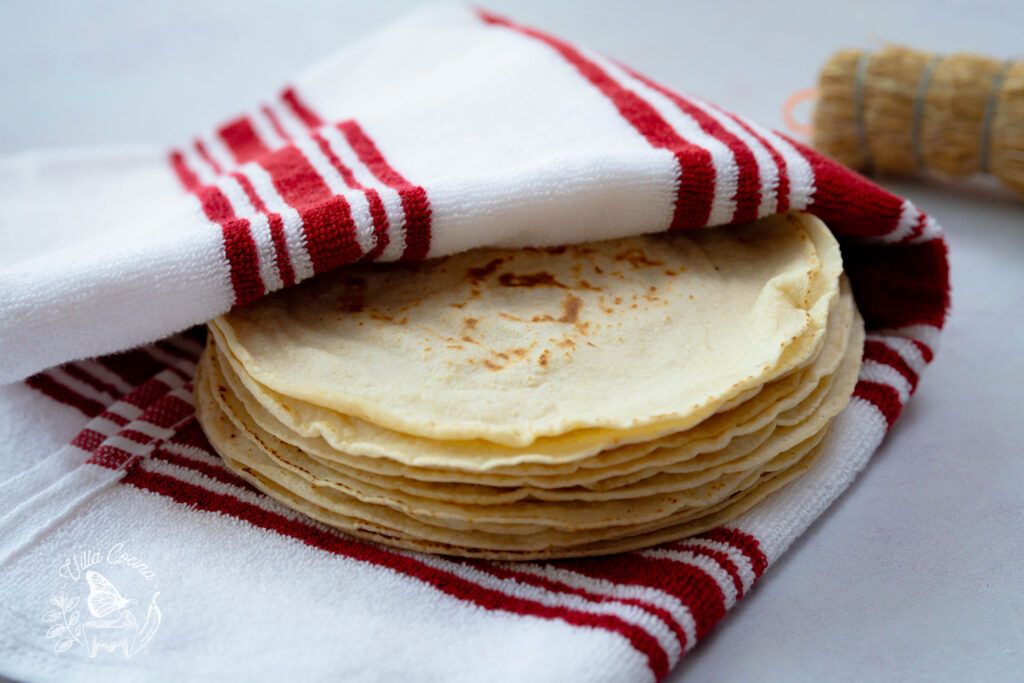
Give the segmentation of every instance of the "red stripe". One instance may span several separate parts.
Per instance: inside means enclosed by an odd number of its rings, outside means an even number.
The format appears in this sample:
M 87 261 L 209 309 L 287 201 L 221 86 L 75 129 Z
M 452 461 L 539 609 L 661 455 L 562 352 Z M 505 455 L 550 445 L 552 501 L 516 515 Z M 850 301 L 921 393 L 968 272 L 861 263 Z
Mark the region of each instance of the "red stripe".
M 160 380 L 151 378 L 134 389 L 123 397 L 121 401 L 145 411 L 170 391 L 171 387 Z
M 718 563 L 721 568 L 728 573 L 733 584 L 737 592 L 737 597 L 742 597 L 744 593 L 743 582 L 737 567 L 727 553 L 704 546 L 691 544 L 684 542 L 672 547 L 679 550 L 708 558 Z
M 891 427 L 902 411 L 903 405 L 900 401 L 898 391 L 892 387 L 884 384 L 863 380 L 859 380 L 852 395 L 872 403 L 880 411 L 887 421 L 889 429 Z
M 930 347 L 921 341 L 912 338 L 906 337 L 918 348 L 922 355 L 922 356 L 926 363 L 930 363 L 933 358 L 933 353 Z
M 170 162 L 180 182 L 187 191 L 192 192 L 199 187 L 200 183 L 198 177 L 192 169 L 188 167 L 183 154 L 178 151 L 173 151 L 170 155 Z
M 394 571 L 427 584 L 444 593 L 489 610 L 498 610 L 521 615 L 560 620 L 575 626 L 602 629 L 625 637 L 636 650 L 647 656 L 652 672 L 659 678 L 667 674 L 668 667 L 664 652 L 654 637 L 644 630 L 613 615 L 593 614 L 560 606 L 550 606 L 531 600 L 511 596 L 484 587 L 446 571 L 429 566 L 411 557 L 393 552 L 376 545 L 356 541 L 295 519 L 291 519 L 228 495 L 216 493 L 168 476 L 136 468 L 121 479 L 124 483 L 169 497 L 192 508 L 231 515 L 248 523 L 298 540 L 312 547 Z
M 98 417 L 102 418 L 115 424 L 122 427 L 128 424 L 130 420 L 108 409 L 102 412 Z
M 210 453 L 214 452 L 206 437 L 197 421 L 194 418 L 177 429 L 175 434 L 168 440 L 172 443 L 184 445 L 201 449 Z
M 244 163 L 256 157 L 269 151 L 266 145 L 259 137 L 248 117 L 243 116 L 233 120 L 219 129 L 218 134 L 227 146 L 239 164 Z
M 620 585 L 635 585 L 653 588 L 673 596 L 689 608 L 696 625 L 696 636 L 699 641 L 726 612 L 724 595 L 716 580 L 702 569 L 694 565 L 661 558 L 628 554 L 615 556 L 556 561 L 552 564 L 595 578 L 607 580 Z
M 729 148 L 733 155 L 738 168 L 737 188 L 734 195 L 736 206 L 732 221 L 737 222 L 745 222 L 755 220 L 758 216 L 758 210 L 761 199 L 761 192 L 758 161 L 749 147 L 738 137 L 724 128 L 719 122 L 702 109 L 673 91 L 626 67 L 623 67 L 632 77 L 669 99 L 673 104 L 697 123 L 705 133 L 718 139 Z
M 595 63 L 587 59 L 575 48 L 555 37 L 515 24 L 482 10 L 477 10 L 484 22 L 510 29 L 543 42 L 553 48 L 614 104 L 622 117 L 632 125 L 654 148 L 668 150 L 676 157 L 682 176 L 679 186 L 671 229 L 700 227 L 708 223 L 714 197 L 715 173 L 710 152 L 681 138 L 650 104 L 633 92 L 622 87 Z
M 405 219 L 405 245 L 401 260 L 419 260 L 425 258 L 429 250 L 432 237 L 432 212 L 425 188 L 411 183 L 389 164 L 375 143 L 353 119 L 341 123 L 337 126 L 361 161 L 374 175 L 380 181 L 397 192 L 401 200 Z
M 149 408 L 141 419 L 159 428 L 169 429 L 182 420 L 194 413 L 194 407 L 187 402 L 175 396 L 168 395 L 163 397 Z
M 374 227 L 374 246 L 365 255 L 363 260 L 370 261 L 378 259 L 391 240 L 388 231 L 389 223 L 385 208 L 381 198 L 375 189 L 366 189 L 366 195 L 369 205 L 370 212 Z
M 898 353 L 882 342 L 874 340 L 867 340 L 864 345 L 864 360 L 873 360 L 889 366 L 893 368 L 906 378 L 911 387 L 912 392 L 916 390 L 918 379 L 918 375 Z
M 126 468 L 130 463 L 139 461 L 141 457 L 119 448 L 108 445 L 102 445 L 94 451 L 92 455 L 86 460 L 87 463 L 104 467 L 114 470 Z
M 302 101 L 294 87 L 288 87 L 281 93 L 281 99 L 291 110 L 308 128 L 313 129 L 320 127 L 323 123 L 319 116 L 313 112 L 311 108 Z
M 153 437 L 133 429 L 125 429 L 117 433 L 117 436 L 139 444 L 148 444 L 153 441 Z
M 123 399 L 140 408 L 144 408 L 154 399 L 149 399 L 145 402 L 147 396 L 155 396 L 162 395 L 168 391 L 167 385 L 159 381 L 150 382 L 155 376 L 167 368 L 152 356 L 137 349 L 113 355 L 104 355 L 96 358 L 101 365 L 134 387 Z M 153 387 L 160 387 L 161 394 L 153 393 Z
M 334 152 L 330 147 L 326 139 L 318 133 L 314 132 L 310 135 L 318 146 L 320 150 L 342 177 L 344 181 L 350 188 L 358 190 L 365 190 L 365 188 L 357 179 L 351 169 L 346 166 Z
M 106 440 L 107 436 L 92 429 L 83 429 L 70 443 L 74 446 L 90 452 L 95 449 Z
M 240 173 L 233 173 L 232 177 L 240 184 L 248 198 L 255 208 L 267 217 L 273 245 L 275 250 L 275 262 L 284 287 L 292 286 L 295 282 L 295 276 L 287 247 L 282 218 L 279 213 L 269 211 L 256 191 L 248 177 Z
M 462 563 L 501 579 L 512 579 L 517 583 L 531 585 L 555 592 L 576 595 L 600 602 L 614 602 L 637 607 L 656 616 L 666 624 L 676 637 L 681 647 L 685 649 L 687 642 L 686 634 L 676 619 L 668 610 L 640 599 L 616 597 L 589 591 L 585 589 L 572 586 L 556 579 L 516 570 L 509 567 L 482 560 L 457 560 Z
M 276 188 L 284 200 L 298 212 L 301 218 L 306 247 L 316 273 L 320 273 L 357 260 L 362 256 L 362 251 L 355 238 L 355 225 L 347 202 L 343 196 L 334 195 L 315 169 L 297 147 L 290 145 L 260 157 L 258 161 L 270 175 Z
M 389 243 L 388 226 L 388 220 L 383 203 L 377 191 L 373 189 L 367 189 L 357 179 L 351 169 L 345 165 L 330 147 L 326 139 L 318 133 L 313 132 L 312 136 L 322 152 L 332 165 L 339 173 L 350 188 L 364 192 L 369 205 L 370 214 L 373 222 L 375 242 L 373 248 L 363 256 L 363 260 L 376 260 Z
M 156 348 L 166 353 L 191 362 L 196 362 L 198 359 L 198 355 L 174 345 L 170 340 L 160 340 L 153 344 Z
M 103 412 L 105 408 L 103 404 L 83 396 L 62 384 L 44 372 L 31 376 L 25 380 L 26 384 L 36 390 L 63 404 L 71 406 L 77 409 L 85 415 L 91 418 Z
M 282 126 L 277 116 L 269 106 L 263 105 L 261 108 L 262 113 L 264 114 L 277 134 L 284 140 L 290 140 L 291 137 Z
M 739 530 L 725 527 L 720 527 L 701 534 L 696 537 L 728 544 L 741 551 L 751 563 L 756 579 L 760 578 L 768 565 L 767 557 L 762 550 L 759 541 L 753 536 Z
M 921 323 L 941 327 L 944 323 L 949 304 L 949 276 L 945 242 L 940 238 L 922 243 L 879 246 L 859 243 L 851 239 L 841 239 L 844 268 L 849 276 L 855 297 L 868 329 L 897 328 Z
M 198 137 L 194 141 L 194 146 L 202 159 L 209 165 L 216 174 L 221 174 L 222 170 L 219 164 L 212 158 L 202 141 Z
M 921 215 L 915 224 L 910 234 L 905 239 L 905 241 L 913 240 L 919 237 L 924 230 L 927 223 L 927 214 L 921 214 Z
M 236 217 L 229 201 L 217 187 L 212 185 L 203 186 L 199 184 L 198 177 L 188 166 L 183 155 L 179 151 L 171 154 L 171 163 L 183 186 L 198 198 L 208 219 L 219 224 L 221 228 L 226 258 L 229 264 L 229 269 L 236 305 L 248 303 L 262 296 L 265 290 L 264 285 L 258 271 L 258 257 L 255 242 L 250 231 L 249 221 Z
M 122 391 L 110 384 L 102 381 L 92 375 L 76 363 L 73 362 L 60 366 L 62 370 L 72 377 L 116 399 L 122 395 Z
M 788 175 L 788 167 L 782 154 L 742 118 L 734 114 L 718 109 L 731 118 L 762 144 L 764 148 L 768 150 L 778 171 L 778 179 L 775 191 L 776 203 L 776 213 L 783 213 L 789 210 L 789 193 L 790 185 Z

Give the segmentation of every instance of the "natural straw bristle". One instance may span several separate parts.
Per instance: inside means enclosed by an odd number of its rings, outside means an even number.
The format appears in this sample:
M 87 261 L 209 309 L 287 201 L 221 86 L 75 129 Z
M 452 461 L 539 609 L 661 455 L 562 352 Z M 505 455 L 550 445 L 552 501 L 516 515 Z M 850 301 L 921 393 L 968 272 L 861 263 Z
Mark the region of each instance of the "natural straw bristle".
M 852 168 L 899 173 L 911 173 L 925 170 L 951 178 L 982 172 L 992 173 L 1016 191 L 1024 195 L 1024 61 L 1010 63 L 971 54 L 937 55 L 901 47 L 890 47 L 870 54 L 856 49 L 840 51 L 825 64 L 820 73 L 818 99 L 814 116 L 814 146 Z

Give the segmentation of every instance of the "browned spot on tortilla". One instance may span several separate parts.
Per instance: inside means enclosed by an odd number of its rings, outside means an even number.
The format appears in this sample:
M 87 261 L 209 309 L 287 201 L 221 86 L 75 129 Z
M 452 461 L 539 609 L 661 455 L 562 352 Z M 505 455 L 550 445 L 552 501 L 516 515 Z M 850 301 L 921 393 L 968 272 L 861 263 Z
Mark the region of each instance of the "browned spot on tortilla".
M 664 265 L 664 262 L 649 259 L 641 249 L 637 248 L 631 248 L 619 253 L 614 256 L 616 260 L 629 262 L 635 268 L 640 268 L 644 266 L 655 266 Z
M 595 265 L 594 264 L 593 268 L 596 274 L 603 274 L 604 271 L 599 266 Z
M 566 285 L 558 281 L 552 274 L 542 270 L 541 272 L 518 275 L 514 273 L 503 273 L 498 278 L 499 283 L 503 286 L 508 287 L 531 287 L 548 286 L 569 289 Z
M 544 350 L 538 359 L 538 364 L 542 367 L 547 367 L 549 360 L 549 350 Z
M 603 291 L 601 287 L 595 286 L 590 283 L 584 279 L 580 279 L 576 284 L 578 288 L 595 291 Z
M 485 265 L 480 267 L 466 269 L 466 279 L 472 283 L 476 284 L 484 280 L 495 272 L 506 259 L 498 257 L 492 260 Z
M 374 320 L 386 322 L 394 322 L 394 317 L 386 314 L 378 310 L 374 309 L 369 309 L 369 317 Z
M 466 317 L 464 320 L 464 324 L 466 328 L 470 330 L 475 329 L 476 325 L 480 320 L 475 318 L 470 317 Z
M 486 359 L 481 362 L 484 366 L 493 371 L 497 371 L 503 369 L 504 367 L 503 365 L 499 365 L 489 360 Z
M 583 306 L 583 302 L 580 298 L 569 294 L 563 304 L 563 315 L 558 320 L 558 322 L 573 324 L 578 323 L 579 313 Z
M 543 250 L 549 254 L 558 255 L 563 254 L 567 249 L 567 247 L 563 245 L 563 246 L 548 247 Z
M 479 345 L 479 343 L 468 335 L 464 335 L 460 338 L 463 342 L 475 344 Z
M 556 345 L 562 348 L 575 348 L 575 342 L 571 338 L 567 337 L 563 337 L 560 341 L 556 342 Z
M 528 353 L 528 349 L 520 347 L 510 349 L 510 353 L 514 355 L 519 358 L 523 358 Z
M 464 302 L 461 303 L 452 303 L 448 305 L 451 307 L 459 308 L 461 309 L 467 304 Z
M 667 304 L 667 300 L 660 297 L 656 296 L 657 288 L 654 286 L 650 286 L 644 296 L 645 300 L 653 302 L 661 302 Z
M 589 322 L 579 323 L 579 313 L 583 306 L 583 301 L 578 297 L 567 293 L 566 298 L 563 302 L 563 309 L 562 314 L 559 318 L 555 318 L 551 315 L 546 313 L 534 315 L 528 320 L 501 311 L 498 316 L 508 320 L 525 323 L 528 322 L 538 323 L 553 322 L 572 324 L 576 326 L 578 331 L 585 334 L 590 325 Z
M 446 348 L 450 349 L 459 350 L 464 350 L 464 347 L 460 344 L 452 344 L 450 345 L 446 345 Z

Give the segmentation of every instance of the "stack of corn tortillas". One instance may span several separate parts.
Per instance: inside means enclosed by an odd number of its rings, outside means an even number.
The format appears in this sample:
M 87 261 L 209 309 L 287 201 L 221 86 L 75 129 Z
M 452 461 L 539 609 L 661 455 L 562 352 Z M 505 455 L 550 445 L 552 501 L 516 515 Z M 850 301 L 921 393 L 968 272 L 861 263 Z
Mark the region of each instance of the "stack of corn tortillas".
M 215 319 L 196 383 L 198 416 L 211 442 L 230 467 L 261 490 L 318 520 L 370 540 L 423 551 L 502 559 L 530 559 L 615 553 L 677 539 L 723 524 L 810 468 L 834 418 L 848 402 L 857 378 L 864 328 L 843 275 L 839 247 L 826 226 L 810 215 L 793 213 L 739 226 L 639 237 L 547 249 L 482 249 L 416 264 L 364 265 L 340 269 Z

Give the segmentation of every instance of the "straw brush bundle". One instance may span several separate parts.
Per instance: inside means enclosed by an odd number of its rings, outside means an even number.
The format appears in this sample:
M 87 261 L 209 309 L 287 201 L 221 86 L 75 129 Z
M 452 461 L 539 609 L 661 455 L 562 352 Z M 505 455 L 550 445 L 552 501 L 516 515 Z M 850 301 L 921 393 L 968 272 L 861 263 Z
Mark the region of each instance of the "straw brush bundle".
M 1020 194 L 1024 194 L 1024 61 L 1001 61 L 971 54 L 935 55 L 902 47 L 889 47 L 877 52 L 845 50 L 834 55 L 821 70 L 814 122 L 814 146 L 853 168 L 898 173 L 929 172 L 948 177 L 960 177 L 980 172 L 992 174 Z

